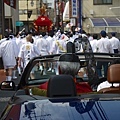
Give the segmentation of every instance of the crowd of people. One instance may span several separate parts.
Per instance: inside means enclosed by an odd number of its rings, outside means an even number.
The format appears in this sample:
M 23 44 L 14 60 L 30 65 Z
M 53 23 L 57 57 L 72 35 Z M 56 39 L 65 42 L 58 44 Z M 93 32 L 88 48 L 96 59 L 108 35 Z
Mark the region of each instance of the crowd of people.
M 43 32 L 39 34 L 34 32 L 35 33 L 25 33 L 25 31 L 20 32 L 15 35 L 13 34 L 6 34 L 3 39 L 0 40 L 0 57 L 2 57 L 3 61 L 4 68 L 6 73 L 6 81 L 10 81 L 13 79 L 11 78 L 16 79 L 16 72 L 17 68 L 21 68 L 22 67 L 24 69 L 28 63 L 30 59 L 31 59 L 36 56 L 50 55 L 53 54 L 66 53 L 67 51 L 66 46 L 68 42 L 76 43 L 75 42 L 75 41 L 77 38 L 81 38 L 86 37 L 89 41 L 92 48 L 93 52 L 106 53 L 120 53 L 120 42 L 118 38 L 116 37 L 116 33 L 114 32 L 111 33 L 111 36 L 108 36 L 106 32 L 106 31 L 103 30 L 99 33 L 101 34 L 94 34 L 92 35 L 88 34 L 84 31 L 78 32 L 80 31 L 72 31 L 74 32 L 65 31 L 63 32 L 59 30 L 57 31 Z M 108 62 L 97 62 L 97 72 L 99 77 L 102 77 L 102 73 L 101 72 L 102 68 L 104 68 L 104 77 L 108 75 L 107 74 Z M 76 52 L 83 52 L 83 51 L 82 47 L 78 44 L 76 47 Z

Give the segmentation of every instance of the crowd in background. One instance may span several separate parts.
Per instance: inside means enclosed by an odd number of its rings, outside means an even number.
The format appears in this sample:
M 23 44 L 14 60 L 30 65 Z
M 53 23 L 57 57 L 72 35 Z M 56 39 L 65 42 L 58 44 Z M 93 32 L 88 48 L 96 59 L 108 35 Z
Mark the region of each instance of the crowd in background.
M 56 30 L 58 31 L 43 32 L 39 34 L 36 32 L 31 32 L 27 33 L 24 31 L 16 33 L 16 35 L 12 33 L 6 33 L 3 39 L 0 40 L 0 57 L 2 57 L 3 61 L 4 68 L 6 73 L 6 79 L 7 81 L 11 81 L 12 77 L 14 80 L 16 77 L 16 72 L 17 68 L 21 67 L 24 69 L 28 63 L 30 59 L 34 58 L 32 57 L 47 55 L 63 53 L 67 52 L 66 48 L 66 44 L 69 42 L 70 42 L 74 43 L 76 48 L 76 52 L 83 52 L 82 46 L 78 43 L 76 47 L 75 39 L 80 38 L 86 37 L 89 41 L 92 48 L 93 52 L 108 53 L 120 53 L 120 40 L 116 37 L 116 33 L 115 32 L 111 32 L 109 35 L 103 30 L 99 33 L 101 34 L 93 34 L 91 35 L 83 30 L 81 32 L 77 31 L 70 32 L 70 31 L 64 31 Z M 102 76 L 101 72 L 102 66 L 105 68 L 104 75 L 106 76 L 107 73 L 106 73 L 108 65 L 108 62 L 105 63 L 99 62 L 97 64 L 97 71 L 99 76 Z

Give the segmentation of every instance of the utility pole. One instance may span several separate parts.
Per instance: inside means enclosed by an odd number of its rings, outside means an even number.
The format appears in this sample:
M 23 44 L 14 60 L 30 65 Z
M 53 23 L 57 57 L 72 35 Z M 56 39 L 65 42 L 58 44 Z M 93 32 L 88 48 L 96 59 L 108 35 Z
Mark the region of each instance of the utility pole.
M 81 28 L 80 30 L 82 33 L 82 0 L 79 0 L 79 27 Z
M 4 0 L 0 0 L 0 40 L 4 35 L 5 28 L 4 25 L 5 18 L 4 7 Z
M 56 16 L 56 25 L 58 30 L 60 27 L 60 23 L 59 25 L 60 20 L 60 16 L 59 3 L 60 1 L 59 0 L 55 0 L 55 4 Z

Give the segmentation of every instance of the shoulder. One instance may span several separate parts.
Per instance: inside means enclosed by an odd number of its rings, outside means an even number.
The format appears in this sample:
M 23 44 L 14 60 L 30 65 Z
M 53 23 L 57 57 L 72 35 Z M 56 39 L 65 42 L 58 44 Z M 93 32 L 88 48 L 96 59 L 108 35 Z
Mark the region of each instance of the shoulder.
M 48 82 L 44 82 L 46 83 L 40 85 L 39 88 L 42 89 L 46 89 L 47 91 Z
M 88 83 L 84 82 L 79 82 L 81 83 L 76 83 L 76 87 L 77 93 L 85 93 L 92 92 L 92 88 L 90 87 Z
M 36 88 L 38 87 L 35 87 L 31 89 L 32 94 L 35 95 L 43 96 L 47 96 L 47 90 Z

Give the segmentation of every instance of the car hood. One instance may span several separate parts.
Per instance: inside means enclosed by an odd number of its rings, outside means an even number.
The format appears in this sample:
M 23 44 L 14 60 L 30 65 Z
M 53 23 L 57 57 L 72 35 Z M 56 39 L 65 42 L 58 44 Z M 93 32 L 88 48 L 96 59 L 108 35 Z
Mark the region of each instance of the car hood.
M 34 120 L 111 120 L 115 119 L 116 120 L 120 120 L 120 111 L 119 113 L 120 107 L 120 100 L 97 100 L 91 99 L 93 100 L 82 99 L 84 100 L 76 99 L 65 100 L 55 99 L 43 99 L 45 100 L 40 100 L 28 101 L 21 104 L 20 111 L 20 120 L 25 120 L 29 119 Z

